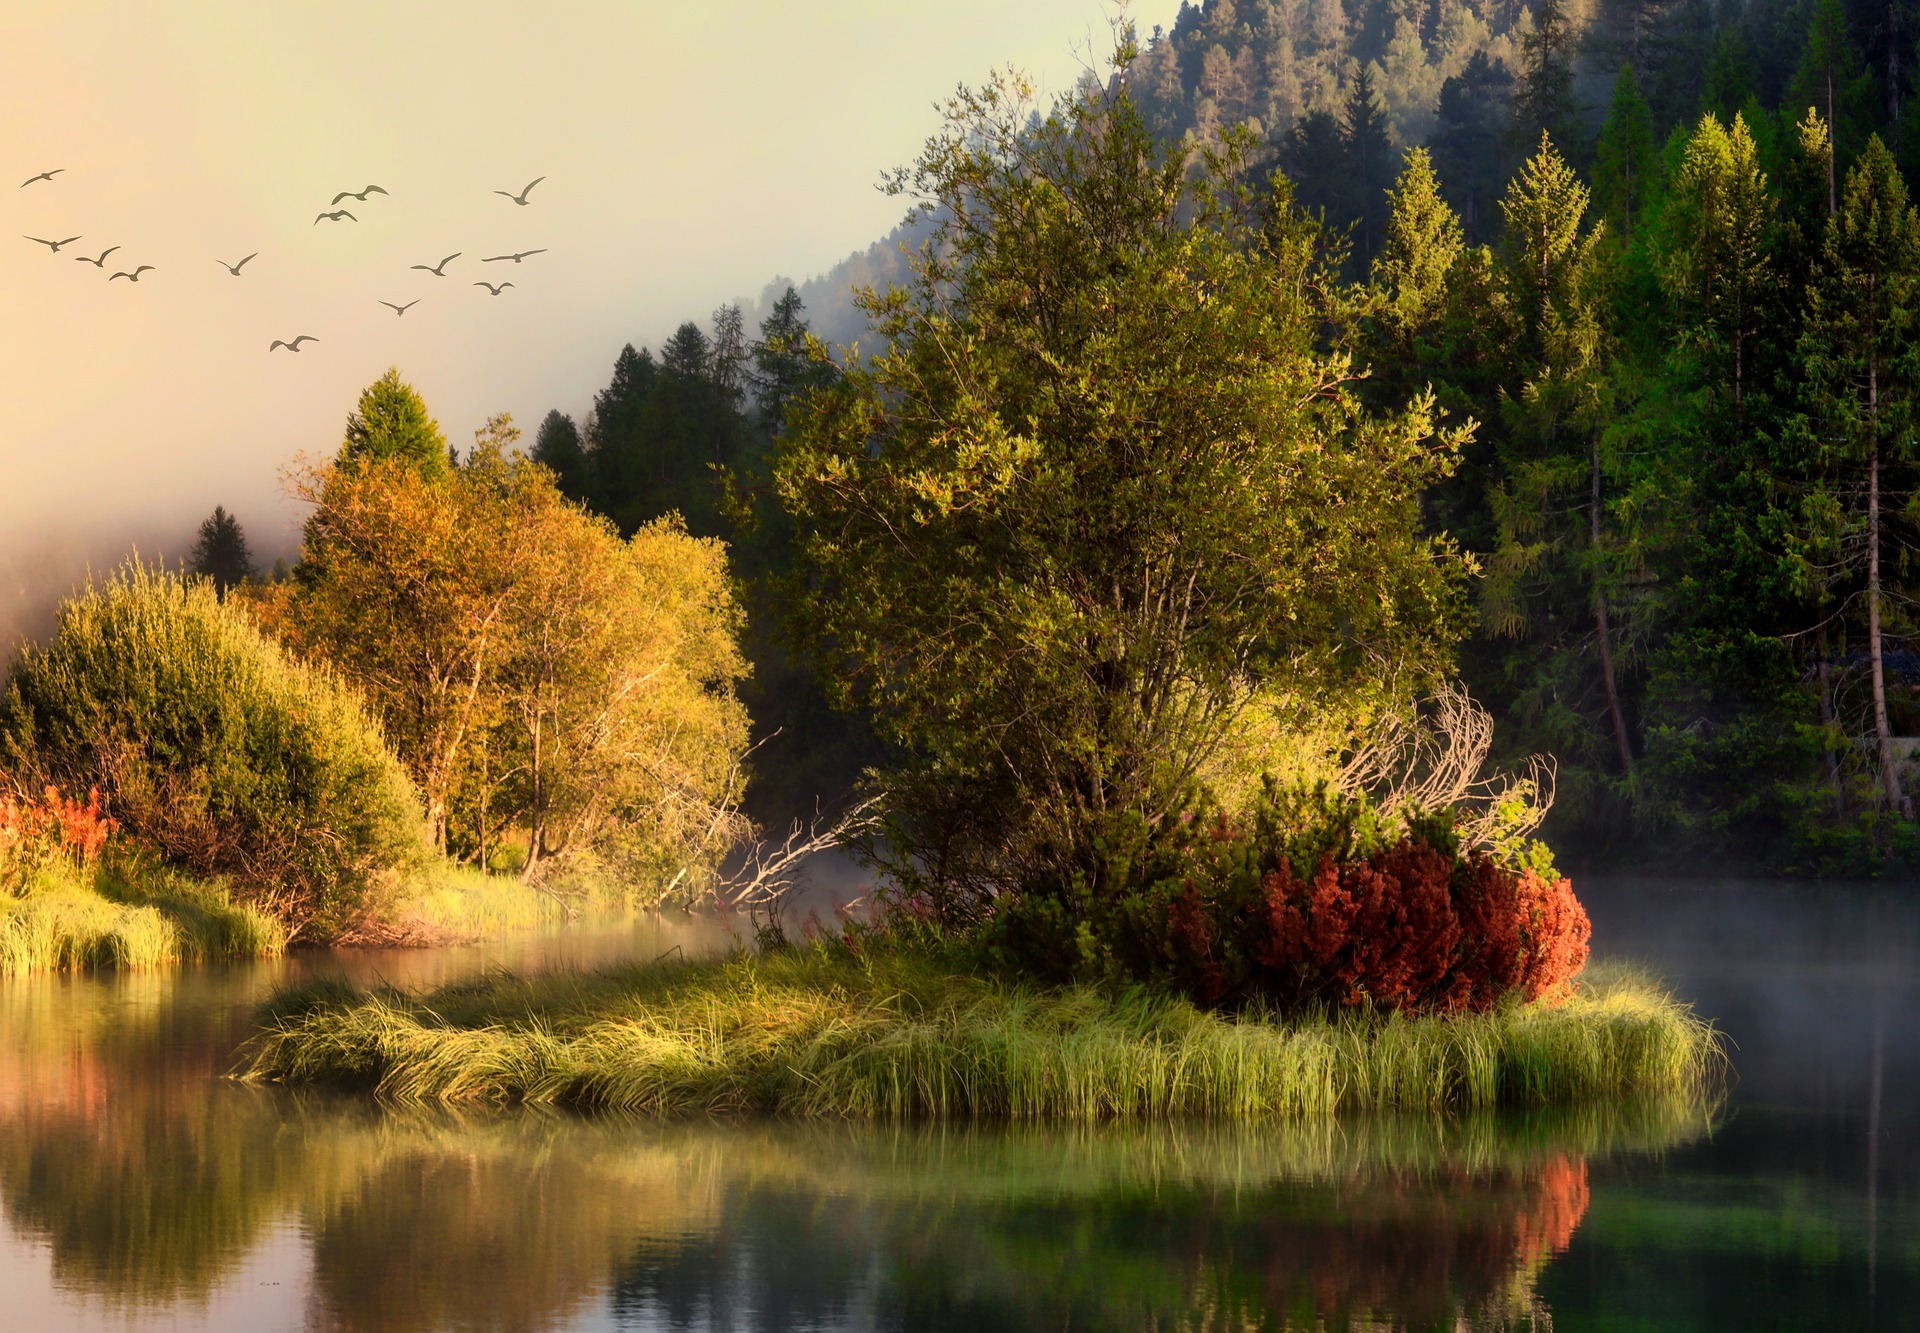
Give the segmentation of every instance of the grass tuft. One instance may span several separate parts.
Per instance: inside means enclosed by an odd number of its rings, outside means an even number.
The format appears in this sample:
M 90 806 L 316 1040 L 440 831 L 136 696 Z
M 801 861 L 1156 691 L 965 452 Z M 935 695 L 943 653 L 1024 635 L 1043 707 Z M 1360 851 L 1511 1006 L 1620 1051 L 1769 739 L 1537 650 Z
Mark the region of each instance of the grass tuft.
M 818 948 L 526 978 L 503 972 L 422 995 L 328 987 L 280 996 L 242 1058 L 249 1079 L 364 1086 L 398 1105 L 524 1102 L 656 1114 L 749 1111 L 878 1118 L 979 1117 L 1086 1121 L 1320 1115 L 1359 1110 L 1483 1110 L 1500 1106 L 1574 1104 L 1612 1097 L 1699 1093 L 1724 1075 L 1724 1050 L 1714 1029 L 1648 979 L 1622 972 L 1601 976 L 1558 1004 L 1513 1005 L 1482 1015 L 1413 1018 L 1348 1011 L 1299 1017 L 1211 1014 L 1179 998 L 1133 990 L 1117 996 L 1091 988 L 1046 989 L 949 972 L 911 955 L 853 957 L 840 949 Z
M 212 958 L 269 956 L 283 952 L 287 933 L 276 919 L 254 908 L 233 903 L 222 887 L 142 863 L 104 868 L 84 876 L 59 870 L 41 873 L 21 898 L 0 898 L 0 976 L 15 977 L 37 972 L 104 967 L 141 970 Z

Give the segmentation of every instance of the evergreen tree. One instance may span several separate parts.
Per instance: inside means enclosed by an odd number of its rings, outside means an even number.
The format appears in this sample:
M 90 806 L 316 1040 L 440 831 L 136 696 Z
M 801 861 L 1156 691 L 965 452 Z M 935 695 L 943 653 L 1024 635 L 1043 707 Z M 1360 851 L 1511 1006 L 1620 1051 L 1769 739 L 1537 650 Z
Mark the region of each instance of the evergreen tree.
M 1420 341 L 1431 334 L 1444 312 L 1448 277 L 1464 248 L 1460 218 L 1442 198 L 1427 150 L 1415 147 L 1406 151 L 1404 167 L 1389 196 L 1389 209 L 1380 253 L 1372 268 L 1372 281 L 1382 300 L 1375 320 L 1384 335 L 1384 350 L 1403 364 L 1421 361 Z
M 1540 0 L 1532 13 L 1532 28 L 1523 35 L 1520 65 L 1511 102 L 1517 141 L 1526 145 L 1547 134 L 1566 144 L 1577 140 L 1573 86 L 1574 31 L 1560 0 Z
M 1661 284 L 1674 304 L 1682 348 L 1705 358 L 1729 393 L 1736 418 L 1741 415 L 1752 368 L 1752 346 L 1768 313 L 1774 278 L 1767 246 L 1773 204 L 1753 140 L 1738 114 L 1728 129 L 1709 111 L 1689 139 L 1672 187 L 1666 222 L 1672 240 L 1660 267 Z
M 1852 133 L 1862 101 L 1871 104 L 1870 76 L 1863 70 L 1841 0 L 1818 0 L 1806 32 L 1802 57 L 1789 89 L 1787 108 L 1793 114 L 1804 108 L 1817 109 L 1837 149 L 1859 141 Z M 1828 211 L 1839 211 L 1839 167 L 1837 151 L 1828 158 Z
M 1340 120 L 1325 110 L 1315 110 L 1300 116 L 1278 145 L 1278 163 L 1291 183 L 1295 201 L 1308 212 L 1324 216 L 1338 226 L 1350 220 L 1345 210 L 1353 194 L 1347 184 L 1347 135 Z
M 1615 79 L 1608 116 L 1601 129 L 1594 172 L 1594 193 L 1598 212 L 1625 239 L 1631 238 L 1657 176 L 1657 156 L 1650 109 L 1640 92 L 1639 81 L 1631 65 L 1625 65 Z
M 192 576 L 208 578 L 213 582 L 217 596 L 223 600 L 232 587 L 255 577 L 255 563 L 244 532 L 236 519 L 219 505 L 200 526 L 196 542 L 188 555 L 187 572 Z
M 813 380 L 816 366 L 806 347 L 809 330 L 802 299 L 790 284 L 761 323 L 759 340 L 752 346 L 750 378 L 759 414 L 767 435 L 779 434 L 789 405 Z
M 361 460 L 405 459 L 425 477 L 442 477 L 448 473 L 449 445 L 418 393 L 400 378 L 397 367 L 393 367 L 361 393 L 355 410 L 349 416 L 339 459 L 348 465 Z
M 575 502 L 585 502 L 590 496 L 588 461 L 579 430 L 570 416 L 553 408 L 544 419 L 537 431 L 531 459 L 551 470 L 562 493 Z
M 1371 265 L 1384 221 L 1385 210 L 1384 191 L 1390 178 L 1391 141 L 1384 113 L 1375 90 L 1371 67 L 1363 61 L 1355 73 L 1345 107 L 1344 140 L 1346 150 L 1344 214 L 1358 222 L 1356 253 L 1363 273 Z
M 1845 609 L 1849 600 L 1834 571 L 1856 581 L 1864 607 L 1866 650 L 1879 783 L 1886 806 L 1911 819 L 1912 806 L 1903 789 L 1893 748 L 1886 682 L 1885 641 L 1890 613 L 1888 551 L 1899 549 L 1890 531 L 1910 492 L 1905 473 L 1913 460 L 1914 384 L 1907 364 L 1915 349 L 1916 280 L 1920 278 L 1920 225 L 1891 154 L 1876 134 L 1847 176 L 1841 207 L 1829 222 L 1800 345 L 1807 429 L 1819 467 L 1818 486 L 1809 504 L 1808 580 Z
M 1450 192 L 1450 199 L 1461 216 L 1466 237 L 1477 243 L 1489 239 L 1497 228 L 1498 215 L 1493 203 L 1503 183 L 1511 116 L 1507 103 L 1513 80 L 1505 67 L 1490 60 L 1484 51 L 1477 51 L 1462 71 L 1443 82 L 1436 109 L 1436 125 L 1431 145 L 1436 170 Z

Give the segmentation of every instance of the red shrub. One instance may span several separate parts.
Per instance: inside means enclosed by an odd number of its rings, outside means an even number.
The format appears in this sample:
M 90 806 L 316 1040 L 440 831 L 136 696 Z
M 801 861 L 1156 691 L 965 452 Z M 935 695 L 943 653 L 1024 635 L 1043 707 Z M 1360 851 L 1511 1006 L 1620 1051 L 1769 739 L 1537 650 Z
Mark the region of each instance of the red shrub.
M 1512 991 L 1532 1000 L 1568 983 L 1586 961 L 1590 926 L 1566 879 L 1548 883 L 1530 871 L 1518 875 L 1480 854 L 1461 862 L 1423 843 L 1406 840 L 1365 860 L 1339 862 L 1323 857 L 1310 883 L 1299 883 L 1285 862 L 1263 880 L 1268 938 L 1254 953 L 1267 972 L 1264 987 L 1281 1000 L 1320 999 L 1351 1005 L 1364 1002 L 1399 1010 L 1484 1010 Z
M 86 804 L 63 797 L 57 789 L 49 785 L 40 798 L 0 794 L 0 888 L 16 893 L 24 890 L 33 874 L 64 859 L 83 872 L 95 862 L 118 823 L 107 816 L 98 790 L 91 791 Z

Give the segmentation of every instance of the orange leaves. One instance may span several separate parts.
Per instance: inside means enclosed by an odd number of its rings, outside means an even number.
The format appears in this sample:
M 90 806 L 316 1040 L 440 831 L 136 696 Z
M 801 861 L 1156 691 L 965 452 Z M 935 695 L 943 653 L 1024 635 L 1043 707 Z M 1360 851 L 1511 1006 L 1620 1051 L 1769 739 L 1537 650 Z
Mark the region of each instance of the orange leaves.
M 1266 940 L 1253 954 L 1269 975 L 1255 980 L 1282 999 L 1318 999 L 1412 1011 L 1486 1010 L 1511 992 L 1531 1001 L 1567 985 L 1587 960 L 1590 926 L 1566 879 L 1549 883 L 1530 871 L 1518 874 L 1481 855 L 1460 862 L 1422 843 L 1405 840 L 1368 858 L 1340 862 L 1323 857 L 1311 881 L 1298 881 L 1286 861 L 1264 878 Z
M 85 803 L 63 797 L 55 786 L 48 786 L 39 798 L 10 795 L 0 796 L 0 888 L 16 894 L 24 891 L 33 875 L 65 860 L 79 871 L 88 871 L 97 860 L 118 823 L 106 815 L 98 789 L 91 791 Z

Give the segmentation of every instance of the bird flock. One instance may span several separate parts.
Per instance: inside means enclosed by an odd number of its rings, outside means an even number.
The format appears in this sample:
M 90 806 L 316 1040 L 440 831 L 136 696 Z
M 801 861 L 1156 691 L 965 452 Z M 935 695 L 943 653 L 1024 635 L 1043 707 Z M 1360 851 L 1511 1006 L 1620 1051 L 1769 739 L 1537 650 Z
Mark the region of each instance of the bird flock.
M 369 184 L 357 191 L 339 191 L 315 217 L 311 225 L 357 223 L 360 219 L 353 211 L 339 206 L 348 199 L 365 206 L 375 194 L 390 199 L 390 192 L 378 184 Z M 53 256 L 84 238 L 84 234 L 56 239 L 22 234 L 24 239 L 47 247 Z M 267 347 L 269 353 L 282 349 L 298 354 L 303 343 L 320 341 L 315 335 L 301 334 L 289 339 L 274 338 Z M 156 264 L 142 263 L 114 271 L 106 281 L 122 279 L 138 284 L 142 274 L 158 271 Z M 517 193 L 505 190 L 492 191 L 521 207 L 529 207 L 532 190 L 548 177 L 540 175 Z M 534 248 L 480 259 L 481 263 L 511 262 L 517 266 L 533 256 L 547 253 L 546 248 Z M 435 264 L 414 264 L 409 267 L 441 279 L 448 276 L 447 266 L 465 252 L 453 252 Z M 72 258 L 105 271 L 108 258 L 123 248 L 117 244 L 104 249 L 97 258 L 83 253 Z M 213 259 L 233 277 L 242 277 L 242 270 L 262 253 L 256 250 L 235 262 Z M 54 178 L 65 173 L 66 168 L 53 168 L 30 177 L 17 187 L 23 189 L 42 183 L 55 183 Z M 515 285 L 512 281 L 490 282 L 476 279 L 470 285 L 486 289 L 490 297 L 496 298 Z M 377 302 L 402 317 L 423 298 L 416 298 L 403 304 L 384 300 Z

